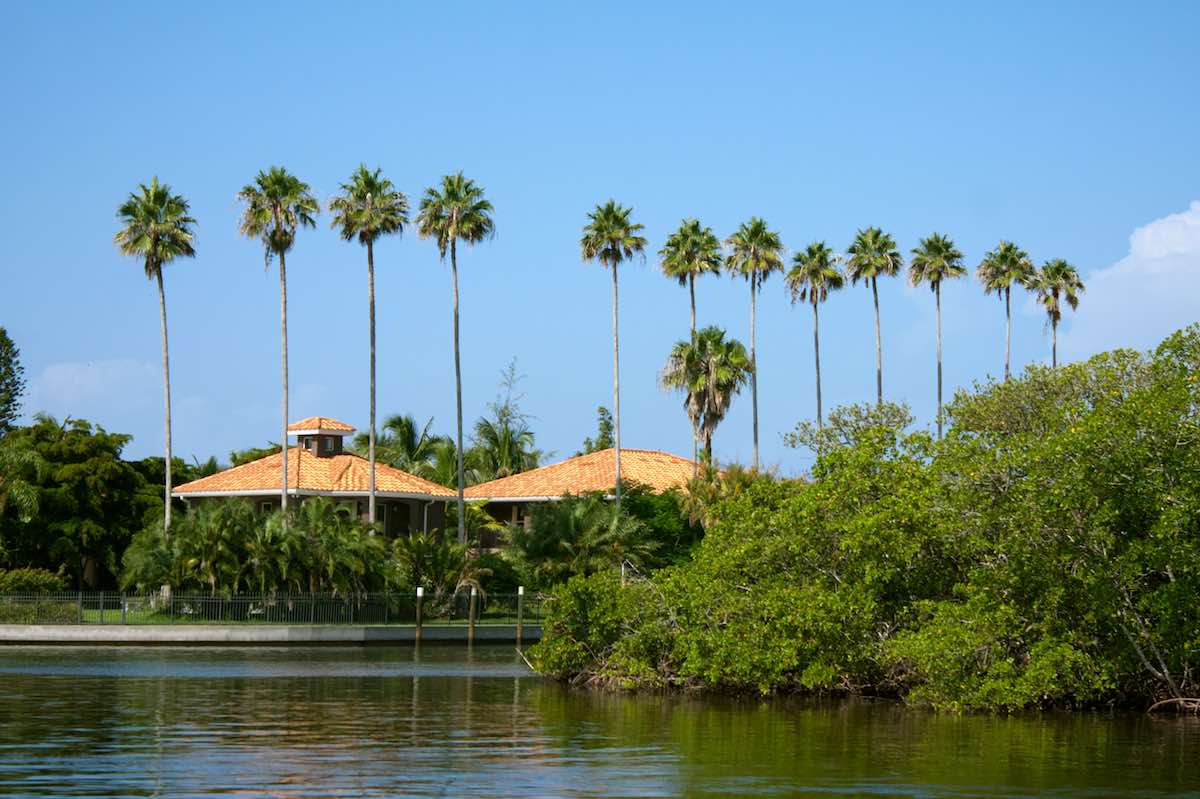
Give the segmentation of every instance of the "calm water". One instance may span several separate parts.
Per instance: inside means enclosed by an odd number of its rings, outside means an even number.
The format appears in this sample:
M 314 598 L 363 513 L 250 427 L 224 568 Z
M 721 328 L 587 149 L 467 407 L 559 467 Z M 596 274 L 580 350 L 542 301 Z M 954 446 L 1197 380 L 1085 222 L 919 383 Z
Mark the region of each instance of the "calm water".
M 451 797 L 780 796 L 1200 796 L 1200 721 L 1151 718 L 1135 714 L 1113 716 L 1052 714 L 1007 718 L 938 716 L 882 703 L 769 702 L 601 695 L 564 689 L 529 675 L 510 647 L 435 647 L 413 648 L 227 649 L 0 649 L 0 794 L 7 796 L 430 796 Z

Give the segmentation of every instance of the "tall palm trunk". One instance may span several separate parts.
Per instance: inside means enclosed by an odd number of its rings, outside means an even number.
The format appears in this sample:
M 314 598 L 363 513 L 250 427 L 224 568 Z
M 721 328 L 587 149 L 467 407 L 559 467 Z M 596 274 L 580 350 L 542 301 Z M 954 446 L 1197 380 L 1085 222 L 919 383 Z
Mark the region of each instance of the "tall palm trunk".
M 1011 289 L 1006 287 L 1005 292 L 1006 328 L 1005 363 L 1004 379 L 1007 383 L 1010 377 L 1011 328 L 1011 316 L 1010 301 Z
M 289 394 L 288 359 L 286 270 L 285 253 L 281 251 L 279 257 L 280 290 L 281 306 L 281 348 L 282 370 L 282 421 L 281 444 L 281 508 L 284 514 L 284 524 L 286 524 L 286 512 L 288 508 L 288 438 Z
M 369 395 L 369 419 L 368 448 L 369 472 L 369 503 L 368 512 L 369 522 L 373 524 L 376 519 L 376 345 L 375 300 L 373 257 L 373 242 L 368 239 L 367 246 L 369 302 Z
M 171 521 L 172 487 L 172 434 L 168 337 L 167 317 L 161 265 L 156 271 L 157 288 L 160 305 L 164 406 L 165 461 L 164 514 L 164 539 L 169 539 Z
M 617 263 L 612 263 L 612 309 L 613 355 L 614 418 L 615 487 L 614 495 L 617 509 L 619 512 L 621 499 L 621 448 L 619 358 L 618 305 L 618 280 Z
M 696 340 L 696 309 L 694 283 L 695 278 L 695 274 L 689 274 L 688 277 L 690 300 L 690 307 L 691 313 L 690 322 L 691 340 L 694 344 Z M 696 425 L 692 425 L 692 439 L 693 453 L 692 464 L 693 478 L 697 477 L 698 441 L 698 437 L 695 426 Z
M 823 429 L 822 399 L 821 390 L 821 375 L 819 349 L 819 326 L 818 303 L 813 300 L 812 305 L 814 320 L 814 348 L 815 364 L 816 386 L 816 404 L 818 429 Z
M 752 274 L 750 280 L 750 350 L 751 372 L 752 402 L 753 457 L 753 467 L 756 471 L 759 466 L 759 431 L 757 393 L 757 379 L 755 333 L 756 315 L 756 277 Z
M 458 540 L 460 545 L 465 545 L 467 541 L 465 521 L 463 444 L 463 421 L 459 321 L 459 299 L 456 262 L 456 237 L 451 237 L 451 262 L 453 297 L 453 345 L 454 349 L 457 431 L 456 443 L 457 453 L 457 494 Z
M 942 437 L 943 426 L 942 411 L 942 346 L 940 304 L 940 282 L 934 284 L 936 319 L 936 347 L 937 369 L 937 420 L 938 440 Z
M 1056 369 L 1057 365 L 1056 350 L 1056 342 L 1057 320 L 1052 318 L 1052 368 Z
M 704 445 L 705 449 L 706 463 L 711 464 L 712 460 L 712 436 L 711 432 L 707 432 L 703 435 L 704 439 Z
M 871 280 L 875 317 L 875 338 L 876 360 L 877 384 L 877 404 L 881 407 L 883 402 L 882 381 L 882 357 L 880 313 L 876 278 L 873 276 Z

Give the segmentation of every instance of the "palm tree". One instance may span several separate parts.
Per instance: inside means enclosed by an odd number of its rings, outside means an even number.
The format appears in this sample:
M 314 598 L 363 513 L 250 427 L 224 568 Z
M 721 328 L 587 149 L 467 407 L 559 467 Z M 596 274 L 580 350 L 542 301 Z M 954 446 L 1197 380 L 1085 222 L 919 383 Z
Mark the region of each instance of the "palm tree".
M 823 427 L 819 341 L 819 323 L 818 308 L 820 303 L 825 301 L 829 292 L 843 287 L 846 279 L 838 267 L 836 257 L 825 242 L 813 242 L 802 253 L 796 253 L 793 258 L 793 267 L 787 274 L 785 279 L 791 292 L 792 301 L 806 301 L 812 304 L 816 385 L 816 404 L 818 428 Z
M 431 477 L 436 447 L 443 442 L 453 444 L 449 437 L 430 433 L 434 419 L 428 419 L 423 426 L 419 426 L 415 418 L 407 414 L 395 414 L 385 417 L 376 441 L 376 455 L 379 460 L 393 467 L 427 479 Z M 368 434 L 361 433 L 355 436 L 352 446 L 358 452 L 368 451 L 369 443 Z
M 719 274 L 722 266 L 721 243 L 710 227 L 702 227 L 697 219 L 687 219 L 682 221 L 678 230 L 671 234 L 659 252 L 662 270 L 666 276 L 676 278 L 680 285 L 689 287 L 691 315 L 691 334 L 696 334 L 695 280 L 705 273 Z
M 962 263 L 963 255 L 946 235 L 934 233 L 920 241 L 919 246 L 913 249 L 908 275 L 910 284 L 915 287 L 925 282 L 929 285 L 935 296 L 936 322 L 937 396 L 937 420 L 938 438 L 942 435 L 943 422 L 942 413 L 942 349 L 940 305 L 940 286 L 943 281 L 964 276 L 967 270 Z
M 727 270 L 746 278 L 750 287 L 750 351 L 753 433 L 753 468 L 757 470 L 759 466 L 759 434 L 757 390 L 756 339 L 756 295 L 763 282 L 774 271 L 783 271 L 783 246 L 779 234 L 769 229 L 766 222 L 758 217 L 754 217 L 744 223 L 724 242 L 729 249 L 726 261 Z
M 408 199 L 403 193 L 395 189 L 391 181 L 382 177 L 378 168 L 371 173 L 363 163 L 351 176 L 350 182 L 341 185 L 342 193 L 330 201 L 329 209 L 334 215 L 331 227 L 338 228 L 343 239 L 349 241 L 355 238 L 367 249 L 368 292 L 369 296 L 369 423 L 368 439 L 369 485 L 368 519 L 373 524 L 376 517 L 376 352 L 373 244 L 381 235 L 400 234 L 408 221 Z
M 113 239 L 122 255 L 141 258 L 146 277 L 156 281 L 160 310 L 163 378 L 165 448 L 164 537 L 168 536 L 171 522 L 172 462 L 172 440 L 168 332 L 162 267 L 178 258 L 196 256 L 193 244 L 195 219 L 188 214 L 188 201 L 181 195 L 173 194 L 169 186 L 161 183 L 154 176 L 150 185 L 141 184 L 117 210 L 122 226 Z
M 429 187 L 421 201 L 417 218 L 418 232 L 422 238 L 435 237 L 442 262 L 449 252 L 451 266 L 453 301 L 453 341 L 455 369 L 457 432 L 456 444 L 457 460 L 457 478 L 458 536 L 460 545 L 466 543 L 465 515 L 464 511 L 463 422 L 459 328 L 459 306 L 456 252 L 457 241 L 461 241 L 469 246 L 494 236 L 493 206 L 484 196 L 482 188 L 459 172 L 443 177 L 440 187 Z
M 622 206 L 610 199 L 607 203 L 598 206 L 590 212 L 580 242 L 583 261 L 598 260 L 602 266 L 610 268 L 612 277 L 612 313 L 614 404 L 615 500 L 619 509 L 621 498 L 621 451 L 618 310 L 618 265 L 623 261 L 631 259 L 635 254 L 644 256 L 646 240 L 640 233 L 644 225 L 630 221 L 631 208 Z
M 983 285 L 986 294 L 995 292 L 1004 302 L 1006 315 L 1004 379 L 1009 381 L 1010 373 L 1011 330 L 1011 289 L 1014 282 L 1027 287 L 1035 271 L 1034 265 L 1026 252 L 1010 241 L 1001 241 L 996 248 L 986 254 L 976 269 L 976 276 Z
M 1062 315 L 1062 302 L 1065 300 L 1072 310 L 1077 308 L 1080 294 L 1084 293 L 1085 287 L 1076 268 L 1063 259 L 1054 259 L 1047 262 L 1037 271 L 1032 280 L 1030 286 L 1036 293 L 1038 302 L 1045 308 L 1052 330 L 1052 367 L 1057 368 L 1057 327 Z
M 273 258 L 278 258 L 280 282 L 282 389 L 281 509 L 286 512 L 288 504 L 288 375 L 286 253 L 292 248 L 298 227 L 313 227 L 320 208 L 308 185 L 282 167 L 272 166 L 268 170 L 259 172 L 254 182 L 245 186 L 238 194 L 238 199 L 245 205 L 240 222 L 240 231 L 244 236 L 261 239 L 264 247 L 264 265 L 268 268 Z
M 684 407 L 693 426 L 694 435 L 704 442 L 705 461 L 710 465 L 712 461 L 712 439 L 716 428 L 728 412 L 734 397 L 746 383 L 752 381 L 753 366 L 744 346 L 735 339 L 725 340 L 725 331 L 714 325 L 699 330 L 689 341 L 680 341 L 675 344 L 660 375 L 660 385 L 666 389 L 682 390 L 685 394 Z
M 876 226 L 859 230 L 848 251 L 847 275 L 854 285 L 862 280 L 870 285 L 874 302 L 877 387 L 877 404 L 883 404 L 881 327 L 877 283 L 879 276 L 895 276 L 903 265 L 903 259 L 892 237 Z

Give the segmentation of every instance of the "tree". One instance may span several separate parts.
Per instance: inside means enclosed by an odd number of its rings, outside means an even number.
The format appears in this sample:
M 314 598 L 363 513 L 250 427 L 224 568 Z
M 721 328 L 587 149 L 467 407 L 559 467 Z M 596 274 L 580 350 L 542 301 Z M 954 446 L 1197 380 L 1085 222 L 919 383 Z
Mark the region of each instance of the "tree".
M 1002 240 L 995 249 L 987 253 L 976 269 L 976 275 L 983 286 L 986 293 L 994 293 L 1004 302 L 1006 318 L 1005 331 L 1005 355 L 1004 380 L 1010 380 L 1011 323 L 1011 290 L 1014 282 L 1023 286 L 1028 286 L 1035 272 L 1035 268 L 1027 253 L 1012 242 Z
M 36 486 L 43 478 L 47 465 L 37 451 L 15 437 L 0 436 L 0 517 L 9 505 L 14 506 L 19 522 L 28 523 L 38 514 L 39 496 Z M 4 546 L 0 540 L 0 554 L 4 553 Z
M 1085 287 L 1076 268 L 1063 259 L 1053 259 L 1045 263 L 1032 279 L 1031 286 L 1036 293 L 1038 302 L 1045 309 L 1052 331 L 1052 367 L 1057 367 L 1057 328 L 1062 316 L 1062 305 L 1064 301 L 1073 310 L 1078 307 L 1079 297 L 1084 291 Z
M 408 199 L 403 193 L 395 189 L 391 181 L 381 176 L 379 167 L 370 172 L 362 163 L 347 183 L 341 184 L 341 193 L 330 202 L 329 209 L 333 216 L 332 227 L 340 230 L 341 237 L 348 242 L 356 238 L 367 250 L 369 313 L 369 420 L 368 443 L 369 483 L 368 519 L 373 524 L 376 517 L 376 343 L 374 270 L 373 249 L 375 241 L 381 236 L 401 233 L 408 222 Z
M 848 250 L 847 275 L 854 285 L 861 280 L 869 285 L 872 293 L 875 316 L 875 340 L 877 384 L 877 404 L 883 404 L 881 327 L 877 283 L 879 276 L 895 276 L 903 265 L 903 260 L 893 238 L 876 227 L 869 227 L 858 231 L 854 240 Z
M 703 442 L 706 463 L 712 464 L 712 438 L 716 428 L 726 415 L 734 397 L 752 377 L 754 367 L 743 345 L 735 339 L 725 340 L 725 331 L 715 326 L 709 326 L 699 330 L 692 340 L 676 342 L 660 375 L 660 384 L 663 388 L 684 391 L 685 397 L 684 406 L 693 427 L 694 435 Z M 693 463 L 693 476 L 697 469 Z
M 684 219 L 677 231 L 671 234 L 659 252 L 662 270 L 665 275 L 676 278 L 681 286 L 688 286 L 690 301 L 690 330 L 693 337 L 696 333 L 695 279 L 705 273 L 720 274 L 723 261 L 720 241 L 710 228 L 701 226 L 697 219 Z M 693 437 L 693 461 L 696 460 L 697 440 Z
M 695 280 L 706 273 L 719 274 L 722 266 L 721 243 L 710 227 L 702 227 L 699 221 L 693 218 L 683 220 L 677 230 L 669 236 L 659 254 L 664 275 L 677 279 L 681 286 L 687 286 L 689 291 L 691 314 L 691 331 L 694 336 L 696 328 Z
M 288 401 L 289 397 L 287 327 L 286 253 L 292 249 L 297 231 L 301 227 L 315 227 L 315 218 L 319 212 L 319 203 L 313 195 L 308 185 L 282 167 L 274 166 L 257 174 L 254 182 L 245 186 L 238 194 L 238 199 L 245 205 L 240 222 L 240 231 L 243 236 L 261 239 L 264 249 L 264 265 L 268 268 L 273 258 L 278 258 L 279 264 L 281 321 L 282 407 L 281 508 L 286 511 L 288 504 Z
M 20 352 L 9 336 L 4 327 L 0 327 L 0 437 L 12 429 L 20 408 L 20 400 L 25 391 L 24 369 L 20 361 Z
M 249 448 L 244 450 L 235 450 L 230 452 L 230 465 L 234 467 L 249 463 L 274 454 L 280 452 L 282 448 L 277 444 L 269 442 L 266 447 Z
M 640 234 L 644 226 L 631 220 L 632 208 L 621 206 L 611 199 L 606 203 L 598 206 L 590 212 L 580 242 L 583 261 L 595 260 L 611 270 L 612 282 L 613 383 L 614 387 L 614 437 L 615 465 L 614 492 L 616 504 L 619 509 L 621 498 L 620 384 L 619 375 L 618 293 L 618 266 L 621 262 L 632 259 L 635 254 L 644 257 L 646 238 Z
M 483 188 L 459 172 L 443 177 L 440 187 L 428 187 L 420 203 L 417 221 L 419 235 L 424 238 L 435 238 L 442 262 L 450 254 L 453 300 L 453 343 L 455 367 L 457 480 L 459 520 L 458 538 L 461 545 L 466 543 L 463 507 L 464 502 L 463 423 L 459 329 L 459 303 L 457 273 L 456 247 L 459 240 L 469 246 L 494 236 L 493 206 L 484 196 Z
M 171 522 L 172 460 L 172 438 L 167 315 L 162 271 L 164 266 L 179 258 L 196 256 L 193 244 L 195 219 L 188 214 L 188 201 L 181 195 L 173 194 L 168 184 L 161 184 L 155 176 L 150 185 L 142 184 L 119 206 L 117 214 L 122 226 L 113 239 L 122 255 L 140 258 L 147 278 L 156 281 L 160 310 L 163 380 L 165 453 L 165 472 L 163 534 L 168 536 Z
M 449 437 L 430 433 L 434 419 L 429 419 L 421 427 L 413 416 L 406 414 L 394 414 L 385 417 L 376 444 L 376 454 L 378 459 L 386 464 L 426 479 L 431 479 L 435 447 L 442 442 L 452 442 Z M 367 452 L 369 444 L 368 434 L 360 433 L 353 440 L 352 448 L 360 453 Z
M 726 259 L 726 267 L 730 272 L 744 276 L 750 287 L 750 348 L 749 352 L 753 429 L 753 469 L 759 469 L 759 437 L 755 319 L 756 315 L 756 295 L 763 282 L 773 271 L 783 271 L 783 247 L 779 234 L 769 229 L 765 221 L 758 217 L 754 217 L 745 222 L 725 242 L 729 252 Z
M 793 267 L 785 277 L 794 303 L 798 300 L 809 302 L 813 313 L 814 351 L 815 359 L 817 424 L 819 428 L 823 425 L 819 341 L 819 321 L 818 310 L 819 304 L 825 301 L 829 292 L 843 287 L 845 279 L 837 264 L 831 249 L 823 242 L 813 242 L 802 253 L 796 253 L 793 258 Z
M 542 452 L 535 447 L 535 435 L 529 424 L 530 418 L 519 406 L 523 396 L 517 392 L 517 385 L 522 377 L 517 373 L 515 358 L 502 373 L 501 385 L 503 393 L 488 405 L 493 418 L 482 417 L 475 423 L 472 448 L 475 452 L 475 461 L 486 480 L 499 478 L 536 468 L 541 460 Z
M 587 454 L 611 448 L 613 444 L 613 423 L 612 416 L 606 407 L 600 405 L 597 409 L 597 438 L 585 437 L 582 450 L 576 452 L 576 456 Z
M 942 348 L 940 304 L 940 288 L 943 281 L 964 276 L 967 271 L 962 262 L 963 255 L 946 235 L 934 233 L 920 241 L 920 245 L 912 250 L 913 257 L 909 267 L 909 283 L 914 287 L 927 283 L 935 297 L 936 321 L 937 399 L 937 423 L 938 437 L 941 438 L 943 428 L 942 407 Z

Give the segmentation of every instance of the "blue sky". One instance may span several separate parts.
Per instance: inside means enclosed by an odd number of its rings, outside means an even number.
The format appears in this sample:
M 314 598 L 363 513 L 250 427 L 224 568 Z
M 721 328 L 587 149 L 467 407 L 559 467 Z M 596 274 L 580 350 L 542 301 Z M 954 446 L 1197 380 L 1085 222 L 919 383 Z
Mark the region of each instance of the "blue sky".
M 285 164 L 326 201 L 360 161 L 379 167 L 414 200 L 443 174 L 461 169 L 484 186 L 496 209 L 497 238 L 463 254 L 460 263 L 465 414 L 469 425 L 495 396 L 500 370 L 515 356 L 541 447 L 565 457 L 593 432 L 595 406 L 612 404 L 609 282 L 601 267 L 580 262 L 578 240 L 587 210 L 610 197 L 633 207 L 655 251 L 684 216 L 696 216 L 724 237 L 751 214 L 765 217 L 793 251 L 818 238 L 843 251 L 859 226 L 881 225 L 907 250 L 934 229 L 953 236 L 972 267 L 1001 237 L 1017 241 L 1039 261 L 1062 256 L 1078 266 L 1092 289 L 1060 332 L 1060 351 L 1072 359 L 1118 345 L 1145 347 L 1195 318 L 1195 278 L 1200 269 L 1200 204 L 1195 38 L 1200 7 L 1191 3 L 923 4 L 580 4 L 378 5 L 335 10 L 327 4 L 148 4 L 13 6 L 0 33 L 2 294 L 0 320 L 21 348 L 31 387 L 26 409 L 86 418 L 132 435 L 131 457 L 162 451 L 158 315 L 153 285 L 112 247 L 116 206 L 137 183 L 156 175 L 189 198 L 199 223 L 196 260 L 173 265 L 167 277 L 177 454 L 202 458 L 278 438 L 278 280 L 263 264 L 260 246 L 237 236 L 235 194 L 260 168 Z M 289 255 L 292 415 L 325 414 L 366 426 L 366 255 L 329 230 L 327 213 Z M 379 410 L 410 412 L 449 432 L 454 414 L 449 277 L 432 244 L 408 233 L 378 247 Z M 687 292 L 661 276 L 654 255 L 621 271 L 624 445 L 688 452 L 690 436 L 679 398 L 658 390 L 655 377 L 671 345 L 688 331 Z M 783 446 L 780 435 L 814 412 L 810 313 L 792 307 L 777 276 L 759 302 L 760 417 L 763 459 L 788 474 L 806 469 L 810 458 Z M 896 279 L 881 287 L 887 396 L 909 402 L 926 425 L 934 410 L 933 300 Z M 873 334 L 869 294 L 860 286 L 833 295 L 821 312 L 826 407 L 874 396 Z M 966 280 L 943 289 L 946 393 L 1002 370 L 1002 307 Z M 743 281 L 703 280 L 698 290 L 699 319 L 748 337 L 748 291 Z M 1049 339 L 1035 307 L 1016 302 L 1014 362 L 1049 359 Z M 718 458 L 750 459 L 749 394 L 740 397 L 715 439 Z

